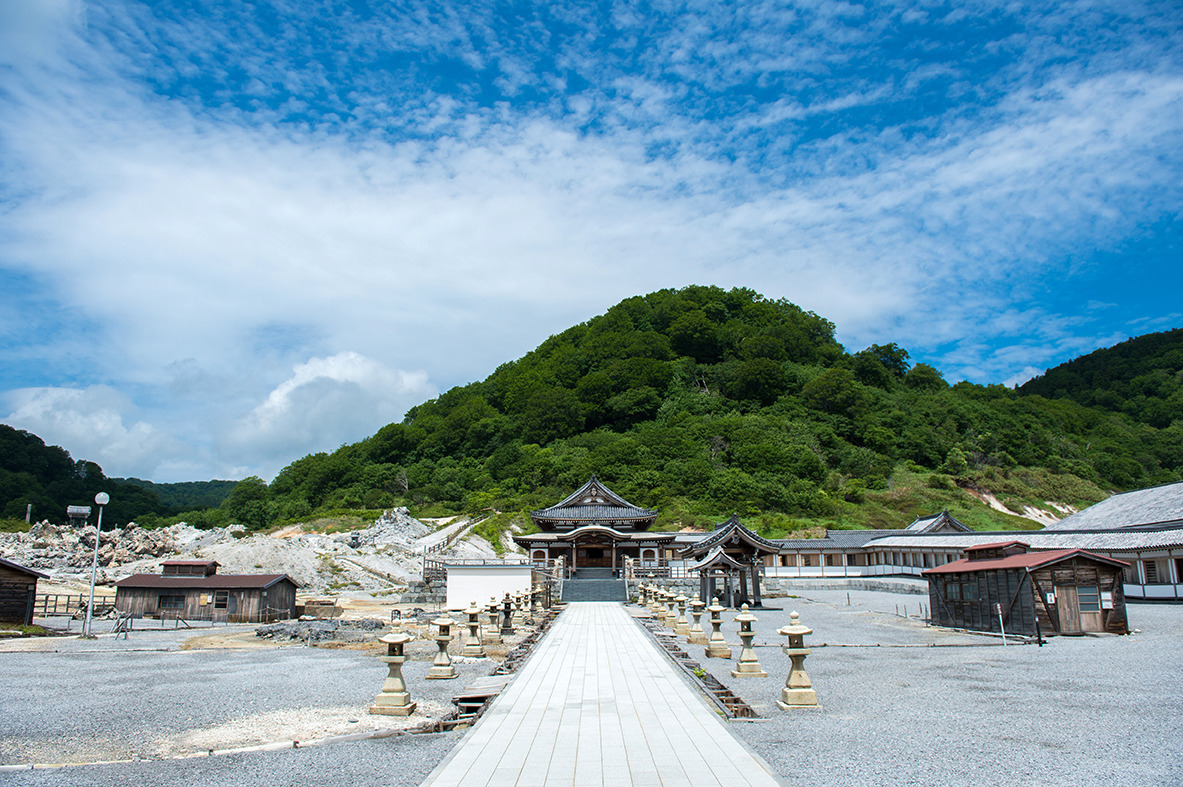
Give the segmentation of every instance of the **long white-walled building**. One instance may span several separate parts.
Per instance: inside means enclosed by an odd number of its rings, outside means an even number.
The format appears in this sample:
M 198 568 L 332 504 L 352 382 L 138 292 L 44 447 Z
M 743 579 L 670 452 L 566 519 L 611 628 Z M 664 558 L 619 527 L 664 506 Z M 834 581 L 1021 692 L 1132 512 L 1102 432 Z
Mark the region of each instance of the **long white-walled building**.
M 919 576 L 924 570 L 962 558 L 966 547 L 1008 540 L 1022 540 L 1034 550 L 1083 549 L 1130 563 L 1125 572 L 1125 595 L 1130 600 L 1183 601 L 1183 481 L 1116 495 L 1041 530 L 973 532 L 946 513 L 918 519 L 904 530 L 829 531 L 824 539 L 780 540 L 781 553 L 766 560 L 765 577 L 851 577 L 901 575 Z

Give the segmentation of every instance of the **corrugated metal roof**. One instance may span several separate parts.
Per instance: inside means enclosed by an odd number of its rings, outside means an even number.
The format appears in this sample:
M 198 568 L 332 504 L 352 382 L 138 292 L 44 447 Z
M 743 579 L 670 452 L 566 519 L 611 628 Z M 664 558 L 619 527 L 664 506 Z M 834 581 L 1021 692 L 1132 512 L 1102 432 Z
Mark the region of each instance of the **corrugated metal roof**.
M 182 590 L 187 589 L 259 589 L 269 587 L 280 581 L 286 579 L 300 588 L 298 583 L 286 574 L 233 575 L 187 576 L 167 576 L 156 574 L 136 574 L 115 582 L 116 587 L 137 588 L 172 589 Z
M 782 548 L 799 549 L 853 549 L 860 548 L 869 542 L 883 536 L 885 531 L 877 530 L 827 530 L 827 537 L 815 539 L 783 539 L 776 541 Z M 893 533 L 902 531 L 886 531 Z
M 1047 530 L 1111 530 L 1177 522 L 1183 523 L 1183 481 L 1115 495 L 1046 527 Z

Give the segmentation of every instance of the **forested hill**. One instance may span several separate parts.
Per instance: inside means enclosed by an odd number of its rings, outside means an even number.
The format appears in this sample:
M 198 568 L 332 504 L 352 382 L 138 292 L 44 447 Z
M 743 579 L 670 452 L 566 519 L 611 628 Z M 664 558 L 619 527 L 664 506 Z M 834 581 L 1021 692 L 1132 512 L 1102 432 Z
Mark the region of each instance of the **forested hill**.
M 1107 349 L 1102 349 L 1062 364 L 1027 382 L 1019 388 L 1020 393 L 1039 395 L 1049 398 L 1068 398 L 1085 405 L 1095 406 L 1113 412 L 1122 412 L 1143 423 L 1162 429 L 1183 418 L 1183 328 L 1133 338 Z
M 658 528 L 709 524 L 736 513 L 771 537 L 808 526 L 897 527 L 944 507 L 975 528 L 1033 527 L 1032 522 L 992 511 L 971 494 L 993 492 L 1014 511 L 1027 504 L 1047 509 L 1047 500 L 1081 507 L 1118 491 L 1183 479 L 1183 422 L 1177 409 L 1163 420 L 1090 391 L 1118 391 L 1117 379 L 1144 397 L 1178 405 L 1176 344 L 1137 354 L 1120 375 L 1075 371 L 1073 381 L 1045 390 L 946 382 L 936 368 L 911 361 L 906 350 L 891 343 L 849 353 L 835 341 L 833 324 L 784 300 L 769 300 L 749 290 L 695 286 L 626 299 L 600 316 L 551 337 L 528 355 L 501 366 L 485 380 L 458 387 L 412 409 L 401 423 L 387 425 L 367 440 L 293 461 L 269 485 L 254 477 L 238 483 L 218 508 L 181 516 L 198 526 L 238 522 L 254 529 L 308 519 L 324 512 L 409 505 L 421 515 L 498 510 L 507 514 L 490 521 L 490 537 L 523 510 L 553 504 L 595 474 L 633 503 L 659 509 Z M 1097 369 L 1114 367 L 1105 358 L 1126 348 L 1121 346 L 1082 358 Z
M 1022 395 L 1001 385 L 947 384 L 939 372 L 892 343 L 848 354 L 835 340 L 833 324 L 784 300 L 769 300 L 749 290 L 691 287 L 628 298 L 602 315 L 550 338 L 520 359 L 503 365 L 485 380 L 454 389 L 409 411 L 402 423 L 388 425 L 368 440 L 295 461 L 268 486 L 255 478 L 239 485 L 226 503 L 231 516 L 257 525 L 303 517 L 320 508 L 384 507 L 399 502 L 457 510 L 517 510 L 555 502 L 595 473 L 632 502 L 661 510 L 660 526 L 699 523 L 735 511 L 773 532 L 810 523 L 899 527 L 913 515 L 944 505 L 973 518 L 963 487 L 992 491 L 1015 503 L 1053 500 L 1080 506 L 1108 493 L 1179 479 L 1183 470 L 1183 421 L 1154 425 L 1068 399 Z M 979 526 L 1005 524 L 982 513 Z

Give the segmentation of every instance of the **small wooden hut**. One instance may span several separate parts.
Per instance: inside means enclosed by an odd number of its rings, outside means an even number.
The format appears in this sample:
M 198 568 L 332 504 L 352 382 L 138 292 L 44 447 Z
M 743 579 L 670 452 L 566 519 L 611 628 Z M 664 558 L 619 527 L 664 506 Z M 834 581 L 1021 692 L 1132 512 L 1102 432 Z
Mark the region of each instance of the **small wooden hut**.
M 32 621 L 38 579 L 49 579 L 46 575 L 0 557 L 0 622 L 30 625 Z
M 1122 582 L 1125 562 L 1078 549 L 1051 550 L 1030 552 L 1028 544 L 1011 540 L 965 548 L 966 558 L 923 571 L 928 581 L 932 623 L 936 625 L 987 631 L 1032 635 L 1039 633 L 1078 634 L 1089 632 L 1129 633 Z
M 161 574 L 136 574 L 116 582 L 116 609 L 134 617 L 170 618 L 240 622 L 268 622 L 296 617 L 296 591 L 299 585 L 286 574 L 262 574 L 226 575 L 217 573 L 218 564 L 213 561 L 164 561 Z

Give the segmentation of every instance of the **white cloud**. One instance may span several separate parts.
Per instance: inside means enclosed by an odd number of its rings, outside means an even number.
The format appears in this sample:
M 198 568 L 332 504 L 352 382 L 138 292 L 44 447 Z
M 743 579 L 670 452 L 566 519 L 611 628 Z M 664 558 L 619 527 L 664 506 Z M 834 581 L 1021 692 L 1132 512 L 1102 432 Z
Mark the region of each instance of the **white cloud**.
M 284 464 L 308 453 L 335 449 L 343 442 L 359 440 L 372 434 L 385 424 L 399 420 L 406 409 L 437 394 L 424 371 L 410 372 L 391 369 L 376 361 L 354 352 L 342 352 L 330 357 L 312 359 L 293 368 L 292 376 L 273 389 L 266 399 L 218 438 L 218 449 L 223 455 L 236 457 L 262 468 L 259 473 L 269 478 L 281 468 L 273 463 L 285 456 Z
M 96 462 L 111 476 L 152 477 L 163 459 L 169 458 L 180 450 L 178 443 L 149 424 L 135 419 L 135 407 L 127 396 L 104 384 L 83 388 L 30 388 L 7 392 L 5 398 L 11 411 L 3 421 L 9 425 L 35 434 L 48 444 L 66 446 L 75 460 L 85 459 Z

